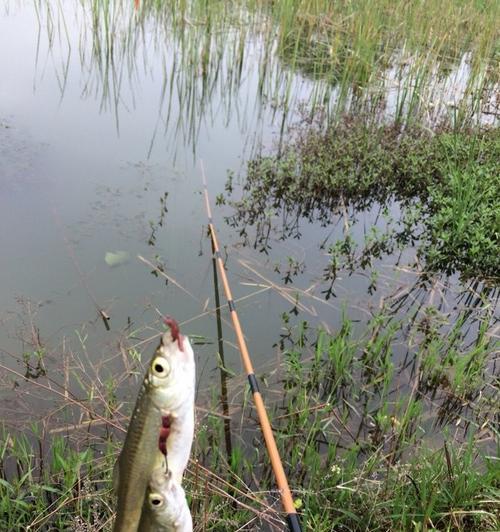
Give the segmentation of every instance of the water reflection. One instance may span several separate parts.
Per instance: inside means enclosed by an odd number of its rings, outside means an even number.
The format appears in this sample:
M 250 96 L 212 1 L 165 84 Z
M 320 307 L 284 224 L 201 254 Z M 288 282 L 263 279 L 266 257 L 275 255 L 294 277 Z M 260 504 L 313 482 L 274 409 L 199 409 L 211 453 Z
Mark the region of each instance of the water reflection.
M 360 62 L 362 68 L 356 69 L 350 54 L 343 60 L 340 46 L 335 76 L 330 70 L 332 56 L 327 47 L 317 43 L 329 66 L 322 69 L 316 55 L 310 71 L 297 60 L 286 61 L 288 52 L 297 53 L 297 42 L 291 47 L 283 43 L 265 12 L 253 12 L 240 4 L 229 12 L 210 5 L 147 1 L 135 6 L 128 2 L 82 3 L 76 8 L 40 0 L 36 5 L 39 27 L 36 65 L 45 67 L 49 57 L 55 69 L 62 99 L 67 86 L 73 56 L 77 56 L 83 76 L 80 89 L 84 98 L 96 98 L 101 112 L 113 112 L 118 133 L 121 126 L 121 116 L 134 108 L 143 95 L 142 80 L 151 76 L 159 90 L 156 125 L 146 132 L 149 139 L 149 154 L 161 137 L 162 149 L 181 140 L 194 150 L 204 123 L 213 123 L 215 114 L 222 115 L 226 123 L 235 117 L 241 129 L 258 130 L 258 123 L 253 120 L 265 113 L 275 116 L 282 133 L 304 101 L 313 112 L 320 106 L 327 108 L 330 116 L 339 116 L 347 112 L 367 115 L 374 121 L 388 120 L 397 123 L 424 123 L 432 127 L 440 124 L 481 122 L 494 123 L 498 118 L 497 79 L 487 63 L 480 68 L 470 51 L 456 56 L 442 52 L 441 56 L 414 54 L 403 45 L 395 50 L 379 49 L 384 59 Z M 308 39 L 306 50 L 315 50 L 314 40 Z

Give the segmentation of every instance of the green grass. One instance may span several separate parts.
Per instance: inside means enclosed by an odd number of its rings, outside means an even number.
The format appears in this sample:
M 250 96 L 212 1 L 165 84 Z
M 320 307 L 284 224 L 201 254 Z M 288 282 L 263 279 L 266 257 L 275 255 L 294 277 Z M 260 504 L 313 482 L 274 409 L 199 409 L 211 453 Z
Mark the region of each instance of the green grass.
M 0 512 L 0 522 L 3 530 L 26 530 L 29 524 L 32 530 L 47 530 L 50 526 L 52 530 L 79 530 L 78 523 L 90 523 L 98 530 L 98 525 L 106 522 L 105 511 L 106 491 L 102 489 L 104 477 L 108 476 L 104 464 L 109 468 L 109 463 L 105 458 L 97 459 L 91 446 L 81 442 L 79 450 L 70 445 L 67 438 L 55 436 L 44 442 L 39 433 L 38 427 L 34 426 L 36 433 L 15 434 L 4 429 L 0 437 L 1 445 Z M 51 447 L 42 451 L 44 443 Z M 108 458 L 113 460 L 111 453 Z
M 467 140 L 471 144 L 477 142 L 480 148 L 468 147 L 464 138 L 450 136 L 443 141 L 452 145 L 447 150 L 451 152 L 450 159 L 443 169 L 446 181 L 441 184 L 434 184 L 429 187 L 430 200 L 429 206 L 428 232 L 422 251 L 430 268 L 451 273 L 458 270 L 470 276 L 498 277 L 500 270 L 500 260 L 498 256 L 500 241 L 500 135 L 492 134 L 493 142 L 482 143 L 480 139 L 472 137 Z M 464 150 L 464 162 L 456 161 L 461 156 L 456 154 L 460 149 Z
M 464 86 L 466 94 L 476 100 L 473 95 L 489 84 L 487 71 L 498 62 L 498 30 L 489 17 L 498 15 L 498 6 L 493 2 L 475 2 L 426 0 L 421 2 L 392 2 L 387 0 L 342 2 L 301 0 L 284 2 L 265 2 L 278 26 L 278 52 L 293 69 L 298 68 L 317 79 L 325 79 L 338 88 L 340 97 L 335 103 L 335 112 L 347 110 L 349 96 L 366 106 L 374 113 L 387 94 L 387 79 L 391 78 L 397 89 L 396 121 L 412 121 L 415 117 L 422 119 L 427 104 L 441 104 L 432 93 L 437 81 L 451 72 L 464 53 L 470 53 L 471 76 Z M 461 113 L 467 113 L 466 108 L 472 105 L 470 101 L 461 108 Z M 327 93 L 323 92 L 317 95 L 324 100 Z M 391 67 L 394 71 L 392 78 L 388 72 Z M 362 92 L 367 89 L 368 97 Z
M 496 406 L 497 383 L 487 368 L 500 347 L 491 334 L 494 321 L 488 308 L 475 321 L 478 332 L 474 343 L 463 331 L 467 312 L 452 321 L 429 305 L 426 311 L 411 308 L 405 318 L 396 318 L 383 307 L 361 330 L 345 313 L 341 325 L 335 333 L 313 328 L 304 321 L 293 326 L 285 315 L 281 343 L 282 363 L 262 369 L 260 379 L 281 454 L 305 531 L 423 530 L 498 530 L 499 464 L 494 457 L 500 443 L 493 422 Z M 111 491 L 111 472 L 124 432 L 112 429 L 127 423 L 111 403 L 107 412 L 116 412 L 105 425 L 97 415 L 117 392 L 106 382 L 96 381 L 93 395 L 80 408 L 61 397 L 50 412 L 68 420 L 59 429 L 42 420 L 21 433 L 6 424 L 0 434 L 0 528 L 9 530 L 111 530 L 114 502 Z M 226 425 L 219 412 L 219 389 L 207 390 L 196 402 L 209 408 L 198 410 L 193 459 L 185 482 L 196 530 L 271 529 L 281 530 L 278 496 L 248 390 L 244 377 L 229 377 L 232 449 L 229 457 L 224 446 Z M 25 382 L 26 391 L 36 390 L 47 376 Z M 73 415 L 77 420 L 88 414 L 96 421 L 68 426 Z M 394 356 L 395 346 L 408 348 L 406 357 Z M 408 372 L 407 357 L 413 360 L 415 370 Z
M 255 104 L 262 110 L 270 107 L 286 118 L 305 102 L 312 111 L 326 105 L 330 119 L 339 119 L 346 111 L 368 114 L 376 120 L 388 119 L 398 124 L 425 123 L 433 127 L 442 123 L 467 125 L 483 118 L 482 111 L 498 115 L 494 99 L 499 83 L 499 35 L 496 21 L 500 15 L 497 1 L 432 0 L 403 2 L 355 0 L 350 2 L 322 0 L 240 0 L 229 5 L 219 0 L 172 1 L 144 0 L 136 13 L 132 3 L 113 0 L 82 2 L 78 17 L 79 38 L 73 43 L 65 13 L 45 0 L 36 6 L 41 29 L 51 47 L 57 45 L 77 48 L 83 71 L 88 73 L 87 90 L 99 95 L 102 105 L 119 114 L 122 85 L 127 78 L 132 89 L 143 67 L 151 66 L 151 50 L 173 60 L 171 65 L 165 60 L 159 84 L 163 87 L 161 109 L 163 118 L 188 138 L 195 139 L 203 116 L 210 116 L 212 103 L 229 114 L 237 110 L 239 98 L 249 90 L 244 79 L 258 77 Z M 314 81 L 306 95 L 299 96 L 296 89 L 297 72 Z M 67 65 L 62 65 L 58 74 L 62 92 L 66 87 Z M 180 107 L 179 115 L 174 119 L 176 100 Z

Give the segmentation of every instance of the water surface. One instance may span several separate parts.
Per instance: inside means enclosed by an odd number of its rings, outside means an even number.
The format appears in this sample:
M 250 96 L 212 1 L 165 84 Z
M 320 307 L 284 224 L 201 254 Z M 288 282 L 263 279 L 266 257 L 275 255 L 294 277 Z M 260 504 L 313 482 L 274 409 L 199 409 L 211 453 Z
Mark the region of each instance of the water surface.
M 200 160 L 204 162 L 213 201 L 224 189 L 228 169 L 240 173 L 256 142 L 270 147 L 283 129 L 283 107 L 262 88 L 260 70 L 266 50 L 261 39 L 248 33 L 242 38 L 227 32 L 226 47 L 213 51 L 208 71 L 199 53 L 189 57 L 188 47 L 153 16 L 136 20 L 131 4 L 111 3 L 117 13 L 111 37 L 94 24 L 89 3 L 8 2 L 0 14 L 0 72 L 0 233 L 2 284 L 0 292 L 0 343 L 5 364 L 23 373 L 20 356 L 28 347 L 34 326 L 39 330 L 41 343 L 50 347 L 49 365 L 56 368 L 61 350 L 79 355 L 84 351 L 79 338 L 84 338 L 89 364 L 105 363 L 111 374 L 124 371 L 118 341 L 129 335 L 129 346 L 154 335 L 161 328 L 158 311 L 186 323 L 183 331 L 213 340 L 216 331 L 214 316 L 206 311 L 214 307 L 210 245 L 206 235 L 206 216 L 201 194 Z M 238 307 L 257 367 L 274 358 L 282 324 L 281 314 L 295 308 L 293 289 L 285 293 L 271 286 L 271 281 L 282 287 L 289 256 L 302 265 L 292 287 L 308 291 L 298 315 L 333 331 L 339 325 L 343 307 L 361 326 L 383 294 L 391 293 L 414 279 L 414 275 L 393 265 L 410 263 L 415 250 L 408 250 L 403 257 L 386 257 L 373 265 L 381 274 L 377 292 L 368 295 L 370 280 L 366 271 L 336 279 L 334 299 L 323 300 L 322 272 L 329 258 L 319 243 L 342 236 L 342 220 L 335 228 L 303 223 L 300 239 L 280 239 L 279 229 L 271 234 L 272 246 L 265 255 L 251 246 L 243 247 L 238 230 L 224 224 L 224 217 L 231 214 L 230 207 L 218 206 L 214 212 L 235 298 L 249 296 Z M 321 84 L 285 67 L 277 70 L 268 83 L 293 96 L 294 103 L 307 102 Z M 217 364 L 211 344 L 197 348 L 200 383 L 208 383 Z M 358 225 L 352 229 L 355 239 L 362 241 L 365 229 L 380 219 L 376 209 L 360 214 Z M 163 264 L 168 275 L 186 290 L 152 272 L 138 257 Z M 115 268 L 105 262 L 106 253 L 124 251 L 131 258 Z M 239 372 L 239 354 L 230 348 L 228 364 Z M 98 309 L 110 315 L 110 332 L 104 328 Z M 387 110 L 393 113 L 395 93 L 388 93 Z M 236 63 L 240 46 L 244 46 L 241 63 Z M 140 344 L 148 356 L 153 345 Z M 202 44 L 203 28 L 194 37 Z M 391 205 L 391 214 L 398 215 L 398 205 Z

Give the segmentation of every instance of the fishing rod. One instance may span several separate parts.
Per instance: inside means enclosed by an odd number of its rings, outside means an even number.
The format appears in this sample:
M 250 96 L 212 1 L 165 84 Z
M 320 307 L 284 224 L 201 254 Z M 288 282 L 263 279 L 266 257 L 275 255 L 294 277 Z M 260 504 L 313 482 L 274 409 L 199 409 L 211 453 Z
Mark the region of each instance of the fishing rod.
M 246 344 L 225 270 L 212 217 L 205 174 L 202 162 L 201 169 L 208 220 L 208 225 L 211 238 L 213 251 L 217 262 L 237 339 L 242 360 L 252 393 L 260 424 L 276 481 L 280 494 L 283 507 L 286 513 L 286 521 L 291 532 L 301 532 L 301 527 L 290 490 L 287 478 L 283 467 L 263 400 L 254 371 L 251 359 Z

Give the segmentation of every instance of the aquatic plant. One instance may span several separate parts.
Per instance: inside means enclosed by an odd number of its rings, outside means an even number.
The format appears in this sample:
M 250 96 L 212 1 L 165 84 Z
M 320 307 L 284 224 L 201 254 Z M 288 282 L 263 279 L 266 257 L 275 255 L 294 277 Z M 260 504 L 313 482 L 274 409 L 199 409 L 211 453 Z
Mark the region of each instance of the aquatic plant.
M 442 130 L 434 134 L 418 128 L 404 131 L 392 126 L 369 126 L 361 119 L 348 119 L 326 129 L 320 123 L 311 125 L 308 119 L 300 123 L 287 142 L 282 141 L 276 154 L 258 155 L 248 162 L 240 199 L 231 202 L 235 213 L 227 219 L 248 242 L 261 249 L 271 245 L 269 238 L 271 229 L 286 238 L 300 235 L 301 222 L 312 221 L 327 225 L 343 219 L 347 229 L 343 237 L 329 246 L 330 263 L 325 267 L 325 280 L 334 281 L 339 268 L 350 270 L 370 266 L 373 260 L 413 245 L 417 245 L 417 253 L 429 272 L 460 273 L 465 278 L 480 278 L 498 282 L 500 264 L 497 251 L 499 247 L 500 136 L 497 129 L 478 131 L 456 131 Z M 376 209 L 377 204 L 388 225 L 382 229 L 369 228 L 364 243 L 353 242 L 349 229 L 363 211 Z M 390 210 L 395 202 L 403 213 L 395 221 L 390 215 Z M 241 193 L 234 188 L 230 177 L 227 200 Z
M 114 112 L 118 129 L 120 110 L 124 104 L 133 105 L 139 81 L 138 69 L 160 62 L 160 84 L 159 120 L 151 133 L 152 144 L 162 131 L 172 137 L 180 135 L 194 144 L 204 118 L 212 119 L 214 105 L 228 117 L 243 106 L 275 115 L 282 132 L 301 104 L 306 103 L 312 113 L 324 106 L 331 121 L 348 112 L 365 114 L 375 121 L 387 120 L 400 125 L 422 123 L 434 127 L 444 122 L 456 126 L 495 121 L 498 117 L 498 102 L 494 99 L 498 88 L 498 2 L 427 1 L 390 2 L 386 0 L 342 2 L 295 0 L 272 2 L 265 0 L 242 0 L 231 3 L 231 8 L 216 0 L 186 2 L 182 0 L 163 1 L 143 0 L 136 10 L 132 3 L 119 0 L 101 0 L 81 3 L 77 12 L 78 58 L 87 77 L 84 95 L 97 95 L 102 109 Z M 50 51 L 56 42 L 67 46 L 67 60 L 56 64 L 61 91 L 65 90 L 72 51 L 67 10 L 43 0 L 35 5 L 40 24 L 40 32 Z

